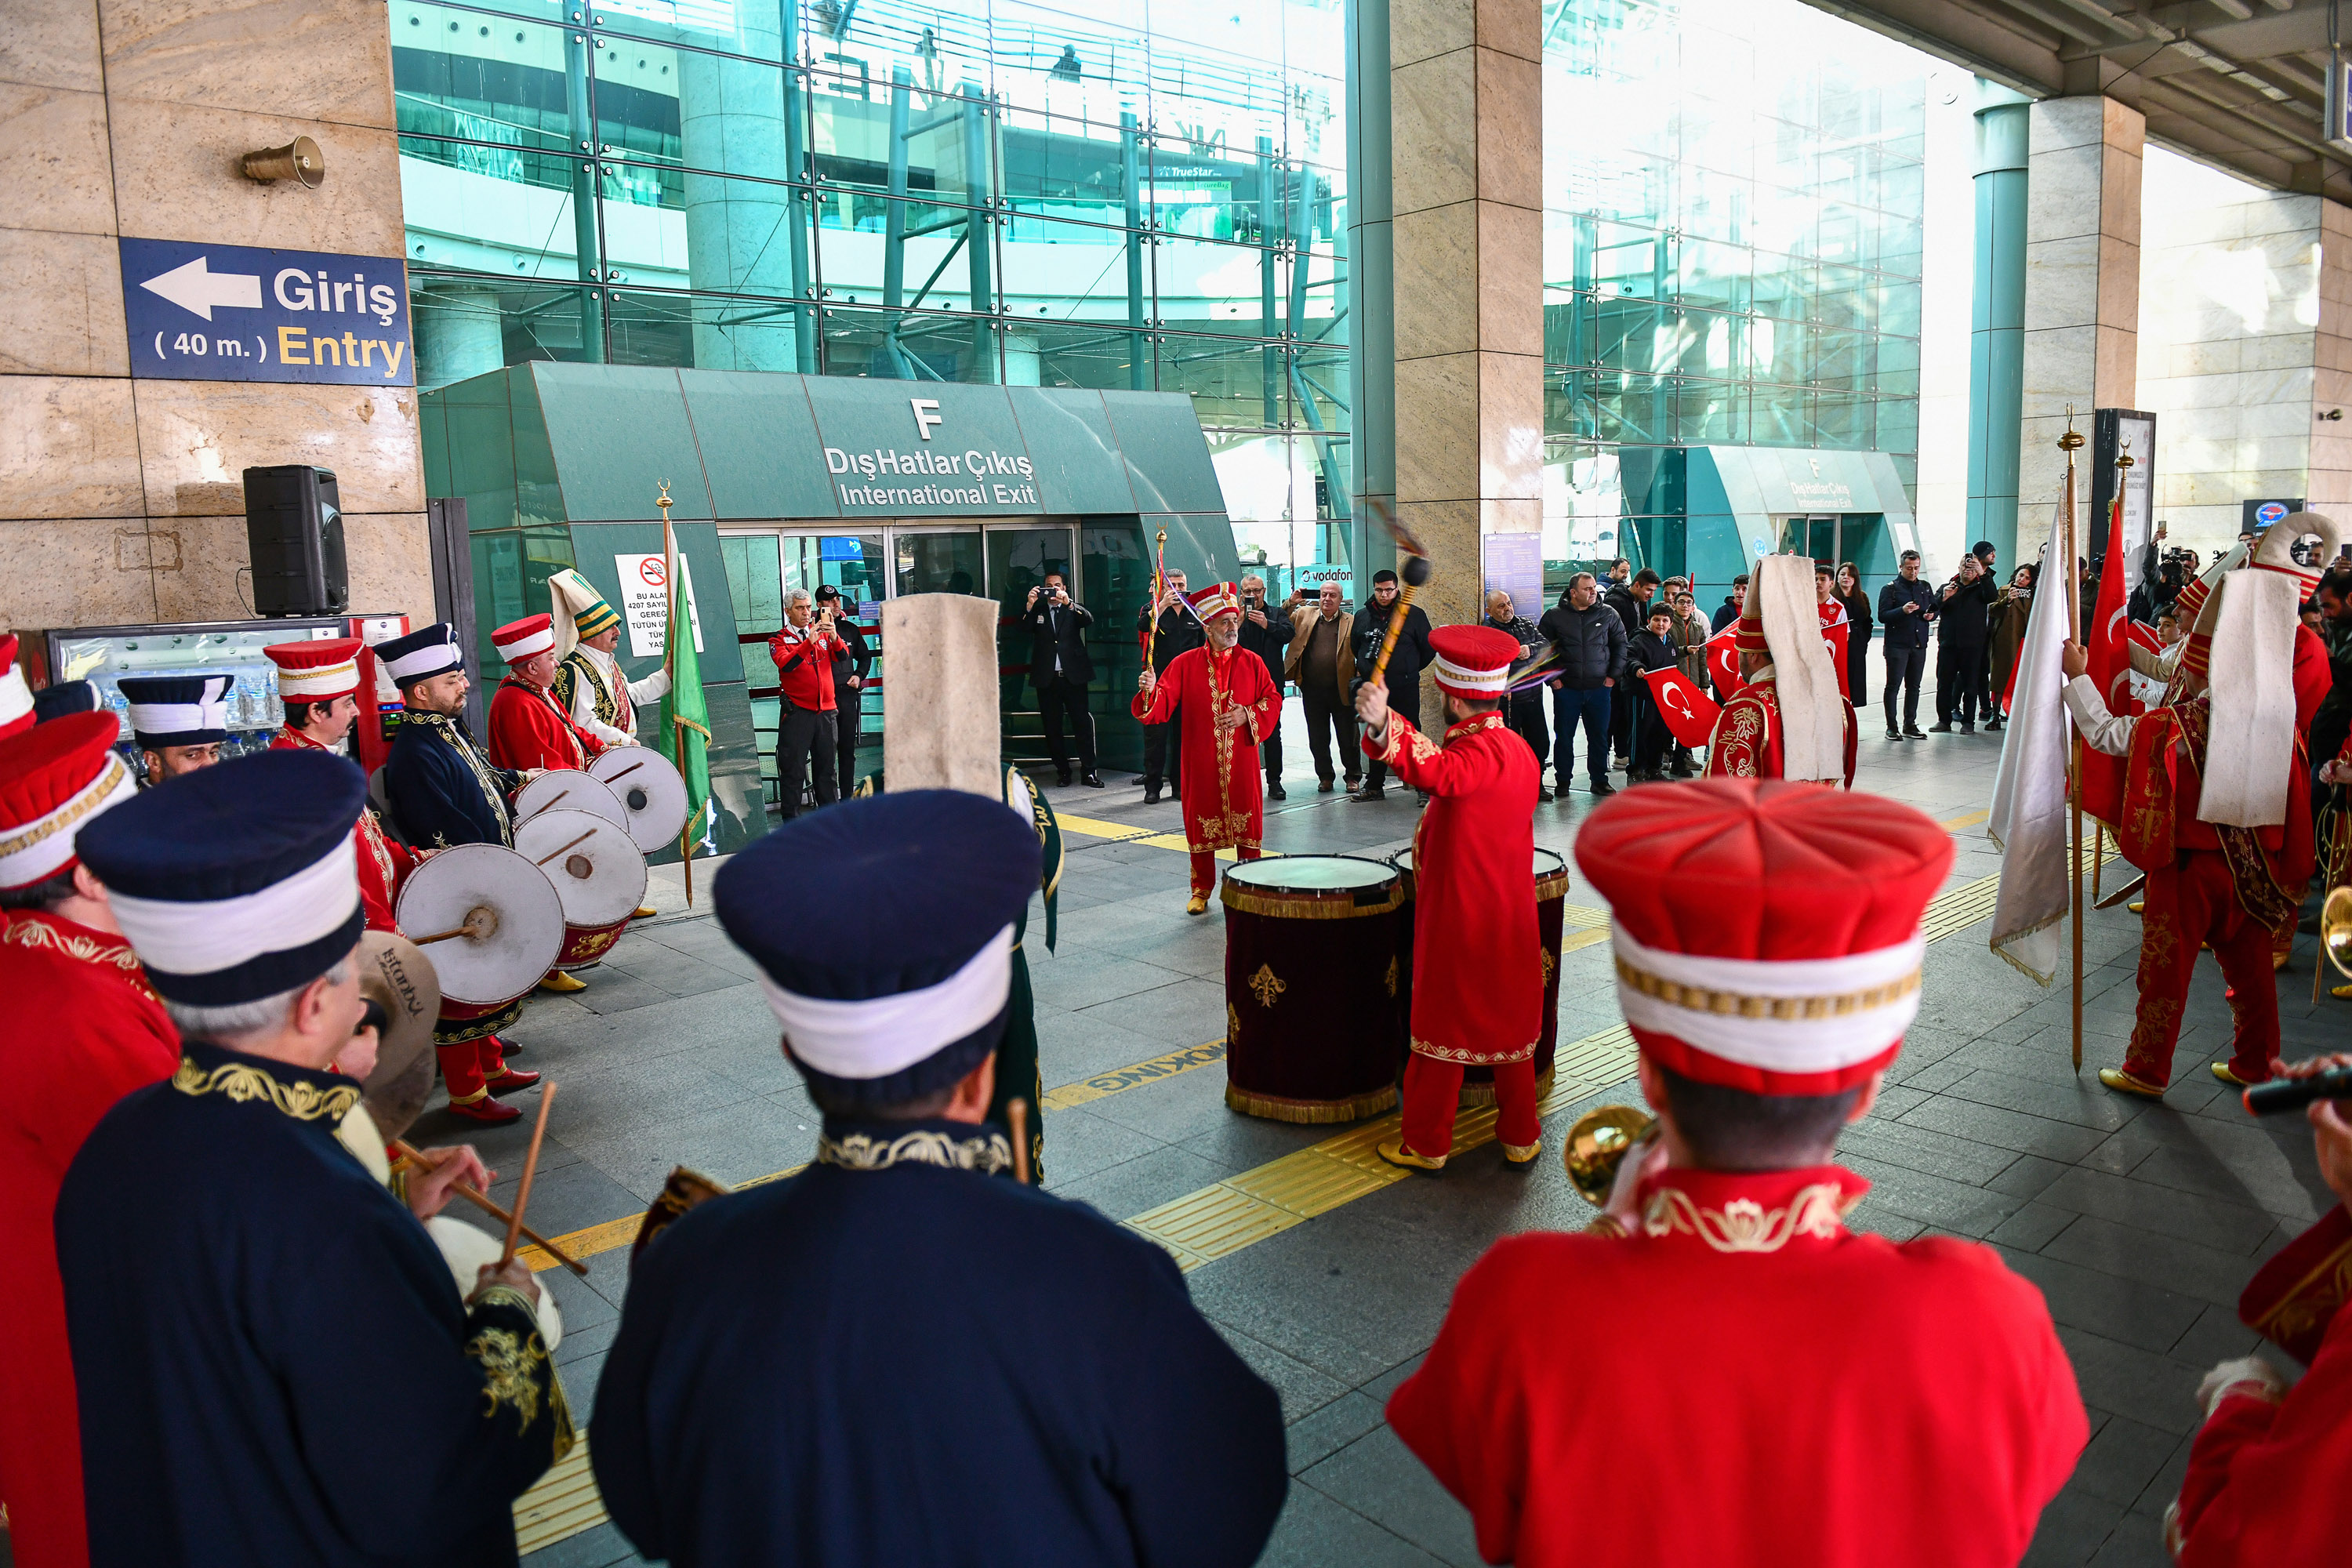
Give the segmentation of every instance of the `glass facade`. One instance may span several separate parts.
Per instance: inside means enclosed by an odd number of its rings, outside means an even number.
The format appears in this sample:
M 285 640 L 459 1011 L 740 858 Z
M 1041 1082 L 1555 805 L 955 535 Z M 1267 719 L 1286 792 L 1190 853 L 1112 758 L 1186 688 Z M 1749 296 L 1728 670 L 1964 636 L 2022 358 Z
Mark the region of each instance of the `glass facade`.
M 1279 569 L 1324 556 L 1321 520 L 1345 516 L 1349 395 L 1346 377 L 1343 0 L 1286 0 L 1240 7 L 1198 0 L 957 0 L 929 6 L 900 0 L 638 0 L 591 8 L 520 0 L 465 5 L 388 4 L 419 384 L 436 387 L 530 358 L 970 383 L 1185 391 L 1207 433 L 1244 554 Z
M 1575 564 L 1622 554 L 1671 574 L 1681 569 L 1685 512 L 1678 448 L 1727 445 L 1885 451 L 1915 500 L 1917 465 L 1927 57 L 1794 0 L 1559 0 L 1545 10 L 1545 561 L 1555 586 Z

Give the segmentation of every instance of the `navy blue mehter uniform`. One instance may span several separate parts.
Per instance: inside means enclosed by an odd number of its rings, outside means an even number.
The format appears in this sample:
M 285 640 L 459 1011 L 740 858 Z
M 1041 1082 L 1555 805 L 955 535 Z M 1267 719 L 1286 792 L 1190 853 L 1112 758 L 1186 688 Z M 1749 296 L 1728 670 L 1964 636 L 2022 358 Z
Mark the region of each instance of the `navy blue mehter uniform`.
M 599 1389 L 593 1461 L 608 1511 L 640 1552 L 684 1568 L 852 1564 L 1247 1564 L 1263 1549 L 1287 1487 L 1278 1400 L 1196 1311 L 1171 1259 L 1086 1206 L 989 1176 L 1013 1159 L 1003 1133 L 982 1121 L 1010 993 L 1013 929 L 1038 879 L 1038 837 L 1021 816 L 979 795 L 933 790 L 865 798 L 788 825 L 730 861 L 714 888 L 720 922 L 767 972 L 767 993 L 824 1121 L 816 1163 L 791 1180 L 707 1202 L 656 1237 L 641 1256 Z M 784 892 L 811 863 L 842 871 L 862 893 L 855 907 L 811 922 Z
M 189 1038 L 174 1077 L 128 1095 L 98 1125 L 68 1170 L 55 1222 L 78 1386 L 93 1564 L 146 1568 L 173 1564 L 509 1564 L 517 1559 L 509 1504 L 572 1443 L 565 1400 L 525 1294 L 496 1284 L 464 1302 L 425 1228 L 336 1140 L 336 1126 L 360 1098 L 354 1079 Z M 283 750 L 235 760 L 116 808 L 77 837 L 81 858 L 108 887 L 125 933 L 166 1003 L 227 1007 L 301 988 L 351 954 L 362 921 L 351 836 L 364 794 L 355 769 L 324 753 Z

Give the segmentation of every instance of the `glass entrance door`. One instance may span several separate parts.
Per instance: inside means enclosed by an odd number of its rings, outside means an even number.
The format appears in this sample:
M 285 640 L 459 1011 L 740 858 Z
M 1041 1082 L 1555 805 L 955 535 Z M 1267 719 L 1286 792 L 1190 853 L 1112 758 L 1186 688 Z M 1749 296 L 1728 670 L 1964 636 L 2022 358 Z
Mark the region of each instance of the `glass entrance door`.
M 1835 515 L 1798 515 L 1780 519 L 1778 550 L 1782 552 L 1805 554 L 1817 562 L 1827 561 L 1833 564 L 1841 558 L 1841 518 Z
M 772 806 L 779 799 L 774 745 L 782 710 L 782 688 L 766 644 L 784 623 L 783 596 L 791 589 L 838 588 L 845 613 L 876 655 L 856 708 L 840 713 L 836 725 L 856 725 L 861 750 L 856 770 L 861 776 L 877 768 L 881 714 L 878 605 L 887 595 L 886 534 L 882 531 L 846 533 L 788 532 L 763 530 L 723 532 L 720 547 L 745 661 L 747 689 L 761 762 L 764 798 Z

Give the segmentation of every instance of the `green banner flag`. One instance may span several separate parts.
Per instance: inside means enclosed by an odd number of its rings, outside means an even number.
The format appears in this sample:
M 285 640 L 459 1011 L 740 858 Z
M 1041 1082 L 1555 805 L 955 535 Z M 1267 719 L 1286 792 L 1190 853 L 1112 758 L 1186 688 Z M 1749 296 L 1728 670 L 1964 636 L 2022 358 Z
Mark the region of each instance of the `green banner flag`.
M 660 702 L 658 749 L 677 766 L 686 784 L 690 814 L 682 835 L 682 849 L 689 862 L 696 853 L 714 852 L 708 754 L 709 738 L 709 717 L 687 595 L 681 590 L 680 558 L 672 534 L 665 526 L 665 567 L 671 588 L 665 640 L 666 666 L 671 676 L 670 690 Z

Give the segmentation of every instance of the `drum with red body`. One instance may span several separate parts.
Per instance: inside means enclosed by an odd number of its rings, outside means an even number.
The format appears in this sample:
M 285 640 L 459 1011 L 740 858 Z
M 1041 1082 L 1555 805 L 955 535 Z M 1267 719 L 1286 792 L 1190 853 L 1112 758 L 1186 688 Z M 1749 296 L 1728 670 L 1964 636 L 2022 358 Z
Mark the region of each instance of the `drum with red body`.
M 554 887 L 562 908 L 566 935 L 553 967 L 565 971 L 599 963 L 641 905 L 648 879 L 646 861 L 623 824 L 596 814 L 559 807 L 542 810 L 515 828 L 516 851 L 539 866 Z
M 1404 1037 L 1403 1015 L 1399 1011 L 1396 930 L 1402 896 L 1399 875 L 1389 866 L 1362 858 L 1314 856 L 1271 858 L 1239 864 L 1226 871 L 1220 892 L 1226 914 L 1227 1105 L 1244 1113 L 1287 1121 L 1318 1123 L 1352 1121 L 1388 1110 L 1397 1102 L 1397 1073 Z
M 1533 864 L 1538 936 L 1545 984 L 1540 1034 L 1534 1059 L 1538 1095 L 1548 1093 L 1552 1084 L 1557 1045 L 1560 948 L 1564 927 L 1564 908 L 1570 876 L 1564 857 L 1539 847 L 1534 850 Z M 1402 1017 L 1410 1024 L 1413 900 L 1415 889 L 1412 849 L 1407 848 L 1389 858 L 1402 879 L 1404 898 L 1401 924 L 1400 969 L 1403 979 L 1398 991 Z M 1465 1068 L 1461 1104 L 1484 1105 L 1493 1101 L 1493 1068 L 1475 1066 Z

